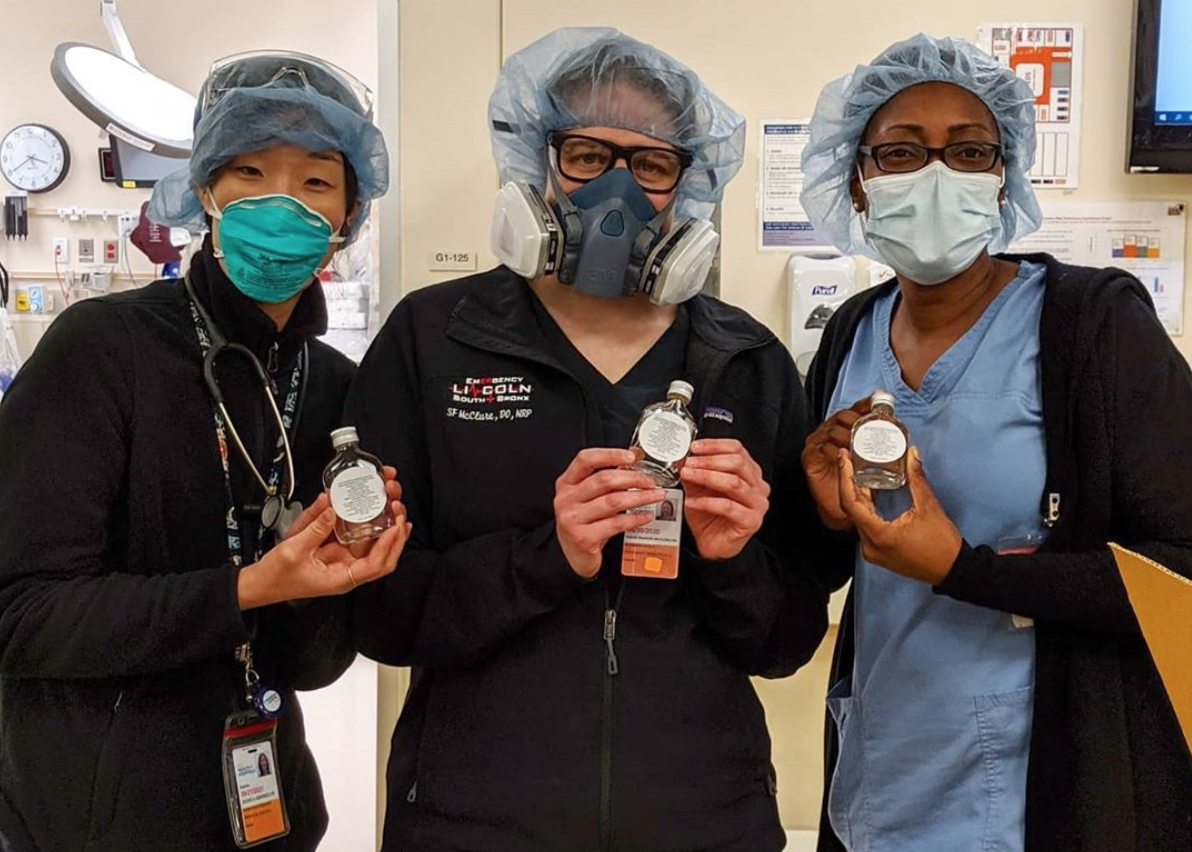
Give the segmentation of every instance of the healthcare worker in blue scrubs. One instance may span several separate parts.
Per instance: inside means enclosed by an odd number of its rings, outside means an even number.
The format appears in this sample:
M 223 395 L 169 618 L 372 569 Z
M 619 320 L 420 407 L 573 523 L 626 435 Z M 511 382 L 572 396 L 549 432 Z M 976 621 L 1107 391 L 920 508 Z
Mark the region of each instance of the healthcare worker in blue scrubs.
M 854 551 L 825 572 L 830 586 L 853 582 L 835 654 L 820 852 L 906 850 L 1170 852 L 1192 848 L 1192 763 L 1106 544 L 1111 539 L 1146 553 L 1176 571 L 1192 576 L 1192 446 L 1185 433 L 1192 416 L 1192 375 L 1157 320 L 1145 287 L 1122 270 L 1072 267 L 1047 256 L 998 253 L 1039 226 L 1041 217 L 1028 177 L 1035 153 L 1034 96 L 1029 84 L 966 41 L 916 35 L 823 89 L 804 156 L 804 204 L 815 225 L 844 252 L 865 254 L 894 268 L 897 279 L 851 299 L 831 320 L 807 381 L 814 415 L 824 423 L 808 438 L 802 460 L 823 521 L 856 541 Z M 871 492 L 854 484 L 848 450 L 851 429 L 878 387 L 891 393 L 912 440 L 907 489 Z

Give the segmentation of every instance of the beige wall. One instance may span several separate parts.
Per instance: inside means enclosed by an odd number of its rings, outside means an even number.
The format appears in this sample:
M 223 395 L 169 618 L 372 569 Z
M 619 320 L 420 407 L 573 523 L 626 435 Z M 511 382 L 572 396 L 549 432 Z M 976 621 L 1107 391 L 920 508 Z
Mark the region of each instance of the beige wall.
M 1126 176 L 1124 168 L 1132 3 L 1121 0 L 979 0 L 970 4 L 914 0 L 891 6 L 867 0 L 661 0 L 652 4 L 626 0 L 346 0 L 332 4 L 312 0 L 208 0 L 199 8 L 173 0 L 120 0 L 120 11 L 143 64 L 185 88 L 196 90 L 211 59 L 240 50 L 281 47 L 315 52 L 337 62 L 378 88 L 382 121 L 398 159 L 399 188 L 381 206 L 383 307 L 391 306 L 402 292 L 453 276 L 428 270 L 427 256 L 440 249 L 478 252 L 482 269 L 493 261 L 487 245 L 492 191 L 496 185 L 485 121 L 486 104 L 501 58 L 557 25 L 613 25 L 660 46 L 697 69 L 708 83 L 752 122 L 747 161 L 725 196 L 722 295 L 781 332 L 785 330 L 784 254 L 756 251 L 757 138 L 752 131 L 759 119 L 807 116 L 822 85 L 914 30 L 972 37 L 979 22 L 1000 19 L 1079 22 L 1086 25 L 1087 49 L 1084 139 L 1080 191 L 1060 194 L 1077 200 L 1158 199 L 1192 200 L 1192 177 Z M 99 130 L 68 105 L 49 79 L 48 63 L 57 42 L 76 39 L 107 47 L 95 0 L 4 0 L 6 19 L 20 24 L 0 28 L 0 50 L 11 72 L 0 86 L 0 133 L 23 121 L 45 122 L 65 133 L 76 160 L 72 175 L 58 191 L 34 201 L 35 205 L 136 208 L 147 194 L 100 185 L 95 158 Z M 813 826 L 818 812 L 822 703 L 828 653 L 825 648 L 804 671 L 786 681 L 759 683 L 773 729 L 784 821 L 792 828 Z M 35 219 L 36 234 L 26 245 L 0 241 L 0 256 L 20 284 L 26 274 L 43 279 L 52 272 L 50 246 L 53 236 L 105 236 L 109 233 Z M 392 672 L 382 682 L 381 742 L 387 743 L 401 685 Z M 1184 354 L 1192 356 L 1192 339 L 1177 340 Z M 149 265 L 138 258 L 133 269 L 143 275 Z
M 758 252 L 755 198 L 758 174 L 756 124 L 760 119 L 808 117 L 822 85 L 875 55 L 892 41 L 918 31 L 974 38 L 978 23 L 1001 20 L 1084 23 L 1087 37 L 1081 190 L 1045 196 L 1084 200 L 1155 199 L 1192 200 L 1192 176 L 1128 176 L 1124 171 L 1133 3 L 1122 0 L 984 0 L 963 4 L 933 0 L 912 0 L 892 5 L 865 0 L 692 0 L 643 3 L 638 0 L 503 0 L 406 0 L 402 1 L 401 170 L 403 176 L 400 289 L 405 291 L 452 276 L 427 271 L 426 253 L 441 246 L 480 253 L 482 269 L 491 258 L 488 249 L 490 191 L 497 185 L 483 120 L 498 61 L 554 27 L 569 25 L 613 25 L 664 49 L 694 67 L 717 93 L 749 118 L 751 132 L 745 166 L 726 192 L 723 213 L 722 296 L 785 334 L 786 299 L 782 281 L 785 254 Z M 821 781 L 822 700 L 830 654 L 825 647 L 807 669 L 786 681 L 759 684 L 773 730 L 783 818 L 789 828 L 812 828 L 817 822 Z M 386 284 L 392 298 L 399 291 L 392 266 Z M 1192 355 L 1192 339 L 1176 339 L 1185 356 Z

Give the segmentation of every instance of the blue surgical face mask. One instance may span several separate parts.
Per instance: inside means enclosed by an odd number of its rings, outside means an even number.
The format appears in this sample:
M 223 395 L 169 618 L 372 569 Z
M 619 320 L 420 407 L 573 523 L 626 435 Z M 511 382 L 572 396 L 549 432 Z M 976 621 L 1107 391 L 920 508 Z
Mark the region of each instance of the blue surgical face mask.
M 608 298 L 618 298 L 636 291 L 642 263 L 661 235 L 661 229 L 671 209 L 670 203 L 660 212 L 655 210 L 648 196 L 627 168 L 614 168 L 568 195 L 564 195 L 552 170 L 551 176 L 556 196 L 555 211 L 563 225 L 565 248 L 559 274 L 560 281 L 588 294 Z
M 276 194 L 235 200 L 219 211 L 212 195 L 213 217 L 218 223 L 219 248 L 215 251 L 233 285 L 256 302 L 271 303 L 283 302 L 298 294 L 312 281 L 331 245 L 344 242 L 345 238 L 336 234 L 328 219 L 291 196 Z
M 861 179 L 868 204 L 862 219 L 867 240 L 887 264 L 915 283 L 931 286 L 945 282 L 967 269 L 1002 230 L 999 195 L 1004 181 L 996 174 L 956 172 L 938 161 L 915 172 Z

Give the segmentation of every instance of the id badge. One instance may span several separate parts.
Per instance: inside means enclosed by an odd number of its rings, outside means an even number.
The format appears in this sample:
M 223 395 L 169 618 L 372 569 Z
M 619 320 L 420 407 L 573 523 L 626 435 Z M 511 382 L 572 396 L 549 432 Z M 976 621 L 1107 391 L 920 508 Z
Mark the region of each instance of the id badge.
M 663 499 L 658 503 L 643 507 L 634 511 L 653 514 L 652 522 L 624 534 L 622 565 L 621 571 L 624 576 L 675 580 L 678 575 L 683 516 L 683 491 L 679 489 L 665 489 Z
M 231 825 L 235 842 L 239 848 L 249 848 L 286 835 L 291 831 L 282 790 L 276 747 L 277 719 L 263 719 L 257 712 L 248 711 L 230 715 L 225 722 L 222 751 L 223 775 Z

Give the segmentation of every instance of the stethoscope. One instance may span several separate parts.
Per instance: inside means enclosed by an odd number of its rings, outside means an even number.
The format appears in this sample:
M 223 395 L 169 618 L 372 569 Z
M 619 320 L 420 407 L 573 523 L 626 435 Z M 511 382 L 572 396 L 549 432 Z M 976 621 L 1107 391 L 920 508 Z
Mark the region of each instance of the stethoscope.
M 284 420 L 272 392 L 272 383 L 262 364 L 253 352 L 241 344 L 229 343 L 197 297 L 188 274 L 183 280 L 186 292 L 206 328 L 210 343 L 203 360 L 204 379 L 209 392 L 241 456 L 267 497 L 260 510 L 261 523 L 265 528 L 275 529 L 282 518 L 300 513 L 302 508 L 292 504 L 296 483 L 293 455 Z M 247 360 L 261 383 L 269 408 L 275 419 L 281 439 L 286 467 L 286 492 L 283 498 L 277 486 L 270 485 L 261 473 L 244 444 L 226 406 L 221 388 L 215 374 L 215 362 L 223 354 L 235 355 Z M 308 346 L 304 344 L 302 355 L 303 363 L 301 386 L 291 430 L 296 436 L 301 416 L 309 365 Z

